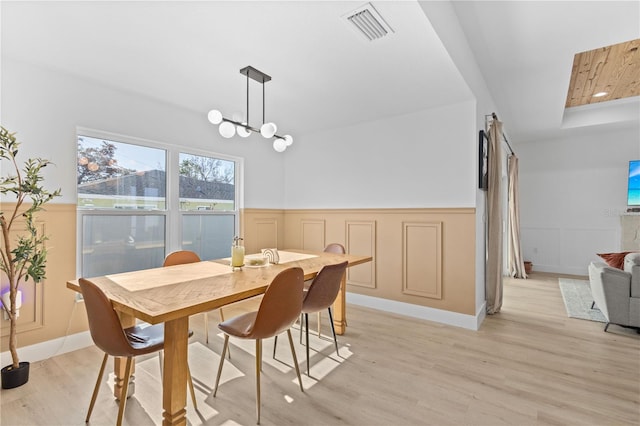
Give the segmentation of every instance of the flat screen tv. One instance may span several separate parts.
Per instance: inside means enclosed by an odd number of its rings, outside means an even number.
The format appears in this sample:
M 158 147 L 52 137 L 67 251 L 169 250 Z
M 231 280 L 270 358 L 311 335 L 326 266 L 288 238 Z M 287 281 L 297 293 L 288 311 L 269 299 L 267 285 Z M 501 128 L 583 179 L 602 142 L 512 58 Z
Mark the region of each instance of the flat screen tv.
M 640 160 L 633 160 L 629 162 L 628 184 L 627 199 L 628 206 L 640 206 Z

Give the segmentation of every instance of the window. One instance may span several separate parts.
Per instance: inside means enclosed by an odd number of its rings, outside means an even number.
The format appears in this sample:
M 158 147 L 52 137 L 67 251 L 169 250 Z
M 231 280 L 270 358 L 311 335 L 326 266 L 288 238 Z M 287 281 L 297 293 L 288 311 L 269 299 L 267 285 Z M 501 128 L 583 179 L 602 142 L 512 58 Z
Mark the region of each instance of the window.
M 182 249 L 195 251 L 204 259 L 220 258 L 228 256 L 234 235 L 235 209 L 235 162 L 212 157 L 179 153 L 179 200 L 182 219 Z M 209 214 L 218 210 L 222 214 Z
M 238 172 L 242 160 L 202 152 L 182 152 L 171 146 L 78 129 L 77 148 L 78 274 L 84 278 L 161 266 L 166 253 L 182 248 L 195 251 L 203 259 L 226 257 L 234 235 L 238 234 Z

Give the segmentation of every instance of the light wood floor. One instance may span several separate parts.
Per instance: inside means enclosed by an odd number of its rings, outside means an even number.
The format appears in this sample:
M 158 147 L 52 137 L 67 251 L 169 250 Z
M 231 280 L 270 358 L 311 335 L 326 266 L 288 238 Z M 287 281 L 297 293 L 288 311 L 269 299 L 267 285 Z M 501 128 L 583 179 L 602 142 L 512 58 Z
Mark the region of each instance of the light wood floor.
M 341 358 L 336 357 L 331 341 L 315 337 L 310 345 L 322 351 L 312 353 L 312 378 L 304 377 L 305 393 L 301 393 L 296 383 L 286 339 L 280 339 L 277 361 L 271 359 L 272 342 L 265 342 L 262 388 L 262 425 L 271 425 L 617 425 L 640 425 L 640 334 L 614 325 L 604 334 L 602 323 L 567 318 L 555 275 L 535 273 L 527 280 L 506 280 L 502 313 L 487 318 L 477 332 L 353 306 L 348 307 L 349 326 L 346 335 L 339 337 Z M 29 383 L 19 388 L 1 391 L 1 425 L 82 425 L 102 355 L 96 348 L 91 347 L 33 364 Z M 188 416 L 189 424 L 226 425 L 255 425 L 255 401 L 253 345 L 236 341 L 232 348 L 232 360 L 226 363 L 222 383 L 215 399 L 211 395 L 222 339 L 216 335 L 216 314 L 210 314 L 211 334 L 209 345 L 204 345 L 202 316 L 194 317 L 191 325 L 196 333 L 190 344 L 190 365 L 198 392 L 199 412 L 194 412 L 189 399 Z M 138 361 L 136 372 L 136 395 L 128 400 L 125 425 L 150 425 L 159 423 L 161 407 L 159 372 L 157 357 Z M 92 425 L 114 425 L 117 409 L 106 379 L 91 420 Z M 305 367 L 303 347 L 297 346 L 300 367 Z M 330 333 L 324 318 L 323 333 Z

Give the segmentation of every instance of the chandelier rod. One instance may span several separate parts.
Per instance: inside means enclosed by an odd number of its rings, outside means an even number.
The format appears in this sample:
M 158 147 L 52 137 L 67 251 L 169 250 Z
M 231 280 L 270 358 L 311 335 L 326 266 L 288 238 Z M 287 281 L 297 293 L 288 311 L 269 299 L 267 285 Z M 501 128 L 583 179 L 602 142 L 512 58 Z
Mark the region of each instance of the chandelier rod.
M 249 119 L 249 74 L 247 71 L 246 78 L 246 122 L 248 126 L 250 122 Z

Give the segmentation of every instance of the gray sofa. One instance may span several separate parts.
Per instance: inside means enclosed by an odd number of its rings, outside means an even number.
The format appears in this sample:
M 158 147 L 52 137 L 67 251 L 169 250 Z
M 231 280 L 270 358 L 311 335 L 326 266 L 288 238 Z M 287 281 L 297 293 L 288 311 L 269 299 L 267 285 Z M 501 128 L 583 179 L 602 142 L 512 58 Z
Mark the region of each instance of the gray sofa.
M 601 310 L 608 322 L 604 329 L 605 333 L 611 323 L 627 327 L 635 327 L 640 333 L 640 251 L 626 254 L 624 262 L 624 270 L 611 267 L 604 263 L 592 262 L 589 267 L 590 286 L 595 305 Z

